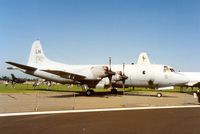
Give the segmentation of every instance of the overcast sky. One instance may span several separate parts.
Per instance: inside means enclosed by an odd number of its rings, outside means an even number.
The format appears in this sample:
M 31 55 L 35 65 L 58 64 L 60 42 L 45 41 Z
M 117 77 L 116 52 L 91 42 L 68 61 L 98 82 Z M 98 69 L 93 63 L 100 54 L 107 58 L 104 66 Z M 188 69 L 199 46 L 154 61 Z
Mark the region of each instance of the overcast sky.
M 0 76 L 5 75 L 10 75 L 11 71 L 7 71 L 5 61 L 13 61 L 25 64 L 27 63 L 28 58 L 32 43 L 35 39 L 40 39 L 46 56 L 50 59 L 68 64 L 104 64 L 108 62 L 108 57 L 111 56 L 114 64 L 118 64 L 136 62 L 140 52 L 147 52 L 152 63 L 163 64 L 167 64 L 173 66 L 176 70 L 187 71 L 200 71 L 200 0 L 0 0 L 0 70 Z

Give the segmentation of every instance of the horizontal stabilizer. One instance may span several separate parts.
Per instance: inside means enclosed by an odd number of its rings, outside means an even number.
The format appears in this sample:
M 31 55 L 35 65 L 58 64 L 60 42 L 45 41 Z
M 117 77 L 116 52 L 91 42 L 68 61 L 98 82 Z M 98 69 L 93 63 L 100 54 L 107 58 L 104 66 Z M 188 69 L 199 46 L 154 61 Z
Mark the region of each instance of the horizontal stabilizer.
M 11 62 L 5 62 L 8 64 L 18 67 L 18 68 L 26 70 L 33 71 L 37 70 L 37 68 L 32 67 L 25 65 L 17 63 Z
M 63 71 L 55 70 L 41 70 L 43 71 L 57 75 L 64 78 L 76 80 L 79 81 L 77 80 L 81 80 L 87 77 L 84 77 L 86 76 L 71 73 Z

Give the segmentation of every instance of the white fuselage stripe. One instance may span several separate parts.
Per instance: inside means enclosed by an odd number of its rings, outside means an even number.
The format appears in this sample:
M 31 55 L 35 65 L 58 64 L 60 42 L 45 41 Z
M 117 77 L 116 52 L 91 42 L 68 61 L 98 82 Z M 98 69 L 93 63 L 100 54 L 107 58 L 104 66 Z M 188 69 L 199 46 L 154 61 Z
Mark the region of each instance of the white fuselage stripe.
M 142 110 L 159 109 L 171 109 L 176 108 L 174 109 L 179 108 L 200 108 L 200 105 L 191 105 L 187 106 L 168 106 L 152 107 L 143 107 L 127 108 L 116 108 L 100 109 L 94 109 L 78 110 L 68 110 L 54 111 L 50 111 L 34 112 L 28 112 L 12 113 L 4 113 L 0 114 L 0 117 L 17 116 L 35 115 L 41 115 L 50 114 L 54 114 L 71 113 L 83 113 L 94 112 L 98 112 L 115 111 L 120 111 L 137 110 Z

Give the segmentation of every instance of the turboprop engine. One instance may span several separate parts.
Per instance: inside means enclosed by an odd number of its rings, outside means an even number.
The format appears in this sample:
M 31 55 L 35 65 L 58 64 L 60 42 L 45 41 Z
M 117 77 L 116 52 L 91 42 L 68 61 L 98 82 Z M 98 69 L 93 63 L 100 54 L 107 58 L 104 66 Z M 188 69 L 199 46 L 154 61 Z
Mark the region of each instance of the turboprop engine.
M 112 78 L 113 81 L 116 82 L 121 81 L 125 81 L 128 77 L 123 73 L 121 72 L 123 71 L 117 71 L 116 73 Z
M 94 66 L 96 67 L 91 67 L 91 71 L 94 77 L 97 78 L 103 78 L 107 77 L 111 75 L 114 75 L 116 73 L 114 72 L 113 72 L 110 70 L 109 69 L 107 66 Z
M 121 81 L 122 80 L 122 76 L 123 76 L 121 71 L 117 71 L 115 75 L 112 77 L 112 81 L 114 82 Z

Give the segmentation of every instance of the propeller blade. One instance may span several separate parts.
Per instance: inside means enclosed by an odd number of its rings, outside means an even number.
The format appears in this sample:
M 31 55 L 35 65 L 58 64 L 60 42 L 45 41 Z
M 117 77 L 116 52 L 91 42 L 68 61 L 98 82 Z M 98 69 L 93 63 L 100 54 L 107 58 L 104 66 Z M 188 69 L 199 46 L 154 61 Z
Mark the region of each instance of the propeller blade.
M 112 63 L 111 57 L 109 57 L 109 70 L 111 70 L 111 61 Z
M 110 87 L 108 88 L 112 89 L 113 88 L 112 83 L 112 76 L 114 75 L 112 71 L 111 70 L 111 63 L 112 61 L 110 56 L 109 59 L 109 73 L 108 77 L 109 81 L 109 85 Z
M 123 63 L 123 68 L 122 77 L 122 81 L 123 91 L 125 88 L 125 80 L 128 78 L 125 74 L 125 63 Z
M 122 75 L 126 74 L 125 73 L 124 71 L 125 67 L 125 63 L 123 63 L 123 70 Z

